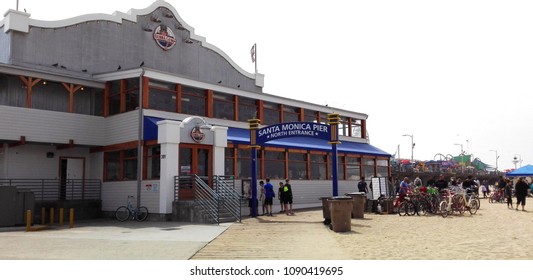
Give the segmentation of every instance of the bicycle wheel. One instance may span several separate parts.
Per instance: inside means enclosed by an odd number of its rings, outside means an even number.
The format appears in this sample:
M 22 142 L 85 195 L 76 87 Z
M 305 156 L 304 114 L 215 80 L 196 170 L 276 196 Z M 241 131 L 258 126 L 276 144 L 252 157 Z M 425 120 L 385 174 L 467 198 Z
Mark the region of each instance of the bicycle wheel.
M 130 214 L 130 213 L 127 207 L 125 206 L 119 206 L 115 212 L 115 216 L 117 220 L 122 222 L 127 220 L 129 218 Z
M 407 210 L 406 205 L 407 201 L 403 201 L 403 203 L 402 201 L 398 207 L 398 212 L 399 216 L 403 216 L 407 215 Z
M 442 216 L 443 218 L 444 216 L 444 218 L 448 216 L 448 203 L 445 201 L 441 201 L 439 205 L 439 211 Z
M 135 219 L 138 221 L 142 221 L 146 220 L 146 219 L 148 215 L 148 209 L 146 207 L 142 206 L 137 209 L 136 208 L 135 215 Z
M 430 210 L 430 206 L 428 201 L 426 199 L 423 199 L 419 200 L 417 205 L 416 210 L 417 215 L 421 215 L 423 216 L 427 214 Z
M 470 204 L 469 211 L 471 215 L 476 214 L 476 213 L 479 208 L 479 206 L 477 200 L 474 199 L 470 201 Z
M 412 216 L 417 214 L 417 208 L 415 204 L 411 201 L 406 201 L 406 212 L 408 216 Z
M 456 211 L 461 215 L 463 215 L 466 210 L 466 205 L 465 205 L 463 197 L 459 195 L 457 195 L 453 197 L 453 205 L 454 211 Z

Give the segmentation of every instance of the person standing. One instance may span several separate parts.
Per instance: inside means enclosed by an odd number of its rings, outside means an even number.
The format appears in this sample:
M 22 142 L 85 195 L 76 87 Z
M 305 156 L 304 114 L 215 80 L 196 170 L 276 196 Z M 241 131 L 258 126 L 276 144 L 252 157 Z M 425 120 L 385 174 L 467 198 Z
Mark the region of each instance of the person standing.
M 283 196 L 282 200 L 284 204 L 285 212 L 288 215 L 294 215 L 293 208 L 292 209 L 293 199 L 292 188 L 289 182 L 289 179 L 285 179 L 287 180 L 283 186 L 282 196 Z
M 285 210 L 283 198 L 283 189 L 284 185 L 283 182 L 279 182 L 278 195 L 278 197 L 280 204 L 281 209 L 279 213 L 281 213 L 285 212 Z
M 260 190 L 259 188 L 260 196 L 259 201 L 261 202 L 262 208 L 262 215 L 265 215 L 266 210 L 265 199 L 265 191 L 264 187 L 265 185 L 263 181 L 262 180 L 259 182 Z M 269 178 L 268 180 L 267 178 L 267 184 L 268 182 Z
M 506 180 L 503 184 L 504 184 L 504 192 L 507 199 L 507 204 L 508 208 L 513 209 L 512 196 L 512 184 L 510 180 Z M 516 209 L 517 211 L 518 209 L 518 204 Z M 498 183 L 501 184 L 502 184 L 502 182 Z
M 439 192 L 447 188 L 448 188 L 448 183 L 445 179 L 444 175 L 441 174 L 438 180 L 436 181 L 435 186 L 438 188 Z
M 518 210 L 518 206 L 521 205 L 522 209 L 522 211 L 527 211 L 523 208 L 525 207 L 526 199 L 528 192 L 529 185 L 526 183 L 523 177 L 520 177 L 517 182 L 515 186 L 517 202 L 516 203 L 516 210 Z
M 367 184 L 365 180 L 365 177 L 361 177 L 360 181 L 358 183 L 358 191 L 361 192 L 368 193 L 368 189 Z
M 274 196 L 275 198 L 275 193 L 272 185 L 269 178 L 266 179 L 266 183 L 264 186 L 265 199 L 264 202 L 267 209 L 267 215 L 272 216 L 273 216 L 272 210 L 273 200 Z

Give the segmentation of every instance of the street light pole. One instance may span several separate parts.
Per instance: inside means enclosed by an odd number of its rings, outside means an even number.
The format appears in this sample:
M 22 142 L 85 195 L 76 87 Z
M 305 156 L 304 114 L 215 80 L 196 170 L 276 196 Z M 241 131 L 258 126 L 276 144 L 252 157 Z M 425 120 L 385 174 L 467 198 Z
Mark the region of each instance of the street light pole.
M 413 156 L 414 148 L 415 144 L 413 139 L 413 135 L 405 134 L 402 136 L 407 136 L 411 138 L 411 163 L 415 162 L 414 161 L 414 154 Z
M 496 150 L 489 150 L 495 152 L 496 156 L 496 173 L 498 170 L 498 160 L 499 156 L 498 155 L 498 151 Z

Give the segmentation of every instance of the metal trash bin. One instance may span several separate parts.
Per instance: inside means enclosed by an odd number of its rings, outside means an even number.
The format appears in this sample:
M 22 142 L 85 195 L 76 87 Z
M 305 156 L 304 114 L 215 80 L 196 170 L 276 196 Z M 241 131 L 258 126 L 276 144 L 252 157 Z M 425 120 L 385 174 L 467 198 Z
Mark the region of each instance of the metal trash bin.
M 327 200 L 332 197 L 322 197 L 318 199 L 322 201 L 322 204 L 323 215 L 324 221 L 322 222 L 326 225 L 332 224 L 331 223 L 330 207 Z
M 366 200 L 366 194 L 361 192 L 356 192 L 352 193 L 347 193 L 346 196 L 352 197 L 353 201 L 353 205 L 351 215 L 352 218 L 363 219 L 364 217 L 365 208 Z
M 331 229 L 336 232 L 346 232 L 351 231 L 351 213 L 353 206 L 353 199 L 348 196 L 338 196 L 336 197 L 332 197 L 326 200 L 330 206 L 331 224 Z

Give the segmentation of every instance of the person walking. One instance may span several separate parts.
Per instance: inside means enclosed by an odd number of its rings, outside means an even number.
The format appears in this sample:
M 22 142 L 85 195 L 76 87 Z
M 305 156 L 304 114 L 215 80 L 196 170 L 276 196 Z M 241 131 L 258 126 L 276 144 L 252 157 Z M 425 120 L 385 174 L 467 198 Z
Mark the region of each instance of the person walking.
M 516 209 L 517 211 L 520 204 L 522 208 L 522 211 L 526 211 L 524 208 L 526 203 L 526 199 L 528 192 L 529 185 L 526 183 L 523 177 L 520 177 L 517 182 L 515 186 L 515 191 L 517 200 L 516 205 Z
M 288 215 L 294 215 L 293 208 L 292 209 L 293 199 L 292 188 L 289 182 L 289 179 L 285 179 L 287 180 L 283 186 L 282 196 L 282 200 L 284 204 L 285 213 Z
M 264 202 L 267 209 L 267 215 L 272 216 L 273 216 L 272 210 L 273 200 L 274 196 L 275 198 L 275 193 L 272 185 L 269 178 L 266 179 L 266 183 L 264 186 L 264 190 L 265 198 Z

